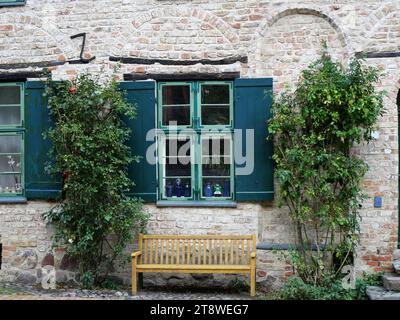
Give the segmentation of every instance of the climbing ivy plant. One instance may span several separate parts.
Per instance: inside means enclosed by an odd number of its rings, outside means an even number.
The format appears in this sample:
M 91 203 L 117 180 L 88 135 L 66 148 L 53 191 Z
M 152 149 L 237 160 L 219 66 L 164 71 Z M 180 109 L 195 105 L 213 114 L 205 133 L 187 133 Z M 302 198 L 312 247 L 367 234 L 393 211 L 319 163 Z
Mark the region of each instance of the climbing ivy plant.
M 126 144 L 130 131 L 122 121 L 122 117 L 135 118 L 135 106 L 128 103 L 123 92 L 118 89 L 118 84 L 114 79 L 103 83 L 96 77 L 84 74 L 71 81 L 54 82 L 48 77 L 45 94 L 48 100 L 48 106 L 53 123 L 52 127 L 45 134 L 52 142 L 51 159 L 55 160 L 47 168 L 54 173 L 63 173 L 63 200 L 45 214 L 45 218 L 55 229 L 54 241 L 57 247 L 64 247 L 69 255 L 76 258 L 79 263 L 81 279 L 88 286 L 101 284 L 114 269 L 116 261 L 122 262 L 126 246 L 131 243 L 136 233 L 144 228 L 148 218 L 142 209 L 141 200 L 125 196 L 125 192 L 131 188 L 133 183 L 127 176 L 127 168 L 131 162 L 140 160 L 138 156 L 134 156 Z
M 276 176 L 280 189 L 280 204 L 288 206 L 296 237 L 296 245 L 289 255 L 297 273 L 305 283 L 321 285 L 328 279 L 338 279 L 344 265 L 352 263 L 352 256 L 359 239 L 359 215 L 358 210 L 364 197 L 361 188 L 361 182 L 368 168 L 365 162 L 353 150 L 354 144 L 367 143 L 371 140 L 371 133 L 379 117 L 383 112 L 383 100 L 384 92 L 378 92 L 375 86 L 379 79 L 379 73 L 377 69 L 365 66 L 362 60 L 353 58 L 346 67 L 335 61 L 325 52 L 319 59 L 303 71 L 298 86 L 293 90 L 287 89 L 273 102 L 273 116 L 268 125 L 270 137 L 274 137 L 274 158 L 276 165 Z

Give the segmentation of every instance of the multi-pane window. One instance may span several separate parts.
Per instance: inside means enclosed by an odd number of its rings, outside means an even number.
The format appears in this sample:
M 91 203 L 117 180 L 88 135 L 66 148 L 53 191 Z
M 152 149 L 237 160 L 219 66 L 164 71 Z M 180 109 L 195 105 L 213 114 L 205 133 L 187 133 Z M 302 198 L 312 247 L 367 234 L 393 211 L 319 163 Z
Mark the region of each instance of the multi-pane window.
M 24 167 L 23 146 L 24 130 L 23 132 L 24 111 L 23 107 L 24 103 L 24 88 L 22 83 L 0 83 L 0 197 L 18 196 L 23 194 L 24 186 L 24 180 L 23 171 Z
M 159 198 L 163 200 L 233 200 L 233 145 L 232 141 L 233 127 L 233 105 L 232 82 L 226 81 L 206 81 L 204 82 L 164 82 L 158 84 L 158 127 L 160 131 L 158 139 L 159 173 Z

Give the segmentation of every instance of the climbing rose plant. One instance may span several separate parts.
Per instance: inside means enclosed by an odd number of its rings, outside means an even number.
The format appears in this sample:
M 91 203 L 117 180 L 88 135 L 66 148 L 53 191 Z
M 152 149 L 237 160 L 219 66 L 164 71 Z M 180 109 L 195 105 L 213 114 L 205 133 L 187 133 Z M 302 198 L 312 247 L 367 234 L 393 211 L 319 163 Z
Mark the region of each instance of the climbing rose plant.
M 85 286 L 100 285 L 114 269 L 116 262 L 123 263 L 127 260 L 124 253 L 127 245 L 131 243 L 135 235 L 145 227 L 148 218 L 142 209 L 142 203 L 139 199 L 126 197 L 125 193 L 134 185 L 127 175 L 128 165 L 134 161 L 140 161 L 139 157 L 132 155 L 130 148 L 126 145 L 130 132 L 121 118 L 135 118 L 135 106 L 127 103 L 124 93 L 118 89 L 118 83 L 114 80 L 103 83 L 99 79 L 84 73 L 72 81 L 55 82 L 48 77 L 45 94 L 48 99 L 48 106 L 53 123 L 52 127 L 45 134 L 52 142 L 51 158 L 56 160 L 47 167 L 50 172 L 63 175 L 63 199 L 46 214 L 45 218 L 55 229 L 54 241 L 56 246 L 65 248 L 68 254 L 78 260 L 81 278 Z
M 353 58 L 346 68 L 334 60 L 325 52 L 319 59 L 303 71 L 296 90 L 286 90 L 273 102 L 273 117 L 269 122 L 268 128 L 270 137 L 274 137 L 274 158 L 276 165 L 276 176 L 280 189 L 280 205 L 287 205 L 293 222 L 296 245 L 288 254 L 297 274 L 306 284 L 323 285 L 327 280 L 340 278 L 342 269 L 346 264 L 351 264 L 354 249 L 359 239 L 359 217 L 358 210 L 364 197 L 361 188 L 361 182 L 367 170 L 367 164 L 352 151 L 354 144 L 371 141 L 371 132 L 383 110 L 383 100 L 384 92 L 376 92 L 375 85 L 379 78 L 378 70 L 364 65 L 360 59 Z

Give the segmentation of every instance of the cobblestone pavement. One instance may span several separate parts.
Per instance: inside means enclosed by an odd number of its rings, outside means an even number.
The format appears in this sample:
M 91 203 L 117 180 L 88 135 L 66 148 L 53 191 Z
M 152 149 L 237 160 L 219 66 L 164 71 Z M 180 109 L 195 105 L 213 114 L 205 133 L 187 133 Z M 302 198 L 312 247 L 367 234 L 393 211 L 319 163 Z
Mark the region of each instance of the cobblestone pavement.
M 251 298 L 239 295 L 229 294 L 218 295 L 212 294 L 202 294 L 192 293 L 180 294 L 168 292 L 144 292 L 135 297 L 127 296 L 129 297 L 103 297 L 99 296 L 93 297 L 79 297 L 63 296 L 59 295 L 55 296 L 49 295 L 34 295 L 20 294 L 4 295 L 0 295 L 0 300 L 246 300 Z
M 74 289 L 44 290 L 29 286 L 16 286 L 13 284 L 0 284 L 0 300 L 242 300 L 257 299 L 252 297 L 246 292 L 240 294 L 225 292 L 207 292 L 185 291 L 180 290 L 176 291 L 149 290 L 144 289 L 138 292 L 137 296 L 131 296 L 128 291 L 102 290 L 82 290 Z

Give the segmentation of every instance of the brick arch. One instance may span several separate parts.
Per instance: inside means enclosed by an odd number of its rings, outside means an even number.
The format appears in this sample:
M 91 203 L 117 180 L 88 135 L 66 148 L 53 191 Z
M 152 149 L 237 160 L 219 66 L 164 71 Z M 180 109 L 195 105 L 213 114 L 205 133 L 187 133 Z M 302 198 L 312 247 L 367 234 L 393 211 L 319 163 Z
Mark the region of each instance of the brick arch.
M 311 15 L 319 17 L 327 21 L 332 28 L 337 32 L 343 46 L 347 51 L 350 55 L 354 50 L 350 44 L 349 40 L 347 36 L 343 31 L 341 27 L 336 23 L 334 18 L 330 14 L 323 12 L 320 8 L 304 7 L 289 7 L 291 8 L 286 8 L 280 11 L 275 14 L 268 16 L 266 18 L 257 31 L 256 36 L 265 36 L 268 32 L 269 28 L 273 26 L 277 21 L 287 16 L 300 14 L 307 15 Z
M 385 27 L 385 23 L 389 20 L 396 17 L 400 19 L 399 11 L 400 9 L 400 4 L 396 3 L 383 3 L 379 9 L 371 13 L 366 20 L 366 30 L 369 30 L 365 33 L 366 45 L 361 49 L 369 51 L 372 44 L 377 41 L 371 38 L 382 28 Z
M 151 25 L 162 29 L 165 27 L 165 23 L 160 23 L 159 21 L 171 22 L 173 24 L 179 21 L 185 21 L 189 24 L 192 23 L 197 24 L 197 28 L 184 31 L 195 31 L 200 35 L 204 34 L 206 38 L 206 32 L 212 32 L 219 37 L 226 48 L 234 54 L 238 49 L 240 43 L 238 35 L 233 30 L 230 25 L 217 16 L 209 12 L 197 8 L 179 7 L 174 7 L 170 8 L 161 8 L 148 11 L 137 16 L 127 22 L 124 29 L 116 30 L 115 37 L 115 41 L 111 49 L 112 55 L 126 55 L 126 52 L 140 51 L 141 57 L 146 57 L 146 51 L 156 51 L 158 50 L 134 49 L 141 46 L 134 43 L 140 40 L 146 41 L 142 38 L 149 38 L 147 34 Z M 177 29 L 169 31 L 172 33 L 181 31 Z M 154 44 L 154 40 L 158 37 L 153 37 L 150 44 Z
M 76 56 L 77 50 L 73 45 L 69 38 L 60 32 L 56 27 L 52 28 L 48 28 L 48 22 L 45 22 L 37 16 L 17 13 L 4 13 L 0 15 L 0 24 L 4 25 L 8 25 L 12 26 L 10 32 L 14 32 L 15 34 L 8 38 L 13 39 L 13 36 L 21 36 L 23 32 L 27 31 L 29 34 L 33 34 L 37 31 L 41 32 L 43 36 L 50 38 L 55 43 L 53 55 L 64 55 L 66 58 Z M 34 50 L 34 48 L 29 50 Z
M 349 57 L 352 50 L 347 43 L 345 36 L 333 19 L 321 12 L 314 9 L 294 8 L 290 8 L 281 11 L 272 16 L 266 18 L 258 33 L 249 51 L 249 74 L 256 77 L 271 76 L 275 78 L 275 84 L 274 88 L 278 92 L 283 88 L 285 84 L 295 84 L 299 79 L 302 70 L 319 57 L 322 51 L 321 41 L 324 40 L 328 42 L 328 51 L 335 60 L 346 61 Z
M 169 17 L 175 17 L 190 18 L 200 20 L 208 23 L 221 33 L 227 40 L 233 44 L 239 43 L 239 38 L 237 35 L 227 23 L 219 17 L 209 12 L 202 10 L 198 8 L 178 7 L 173 8 L 164 8 L 151 10 L 145 13 L 138 16 L 132 21 L 132 25 L 134 30 L 138 30 L 146 23 L 156 18 Z

